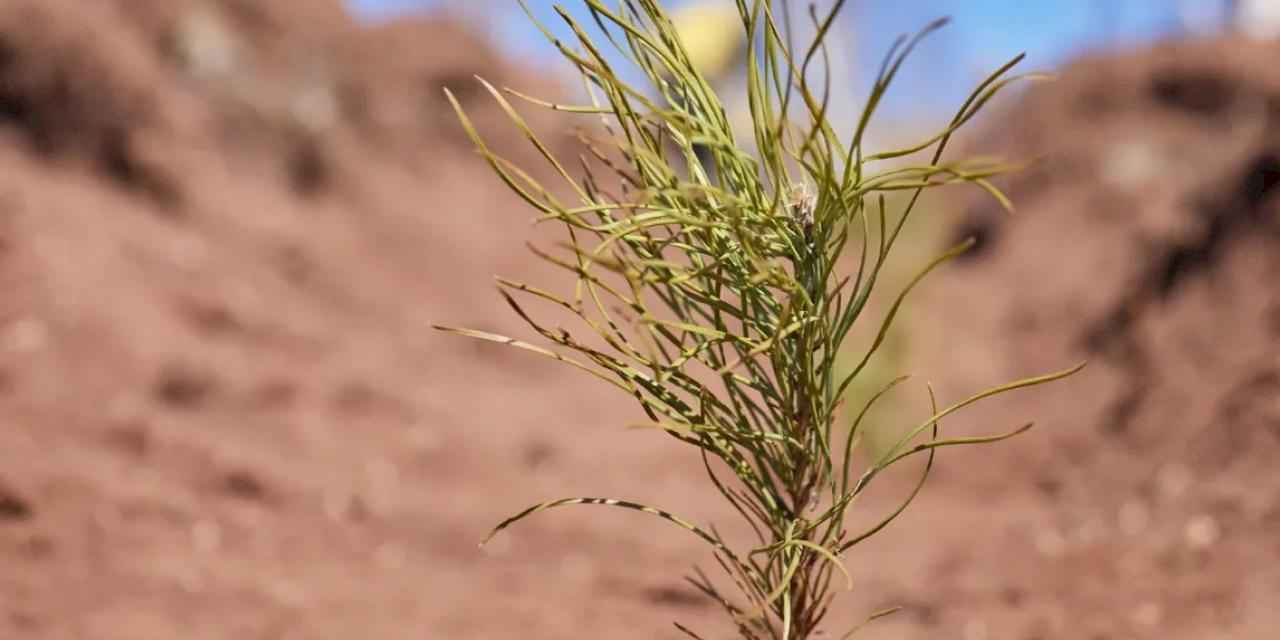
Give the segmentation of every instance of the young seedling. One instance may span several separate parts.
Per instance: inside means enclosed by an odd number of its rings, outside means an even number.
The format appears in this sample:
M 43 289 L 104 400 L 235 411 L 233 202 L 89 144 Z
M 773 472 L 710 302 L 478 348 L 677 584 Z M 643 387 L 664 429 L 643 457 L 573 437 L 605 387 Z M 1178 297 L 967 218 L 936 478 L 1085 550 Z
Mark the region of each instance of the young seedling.
M 885 391 L 860 399 L 851 416 L 842 411 L 843 396 L 878 351 L 907 294 L 926 274 L 971 246 L 968 241 L 938 256 L 892 298 L 871 342 L 848 359 L 850 330 L 860 321 L 892 249 L 922 190 L 955 183 L 976 184 L 1008 207 L 1008 201 L 988 180 L 1008 167 L 988 162 L 942 162 L 951 136 L 1016 77 L 1009 76 L 1020 55 L 979 84 L 943 130 L 909 148 L 871 154 L 863 137 L 888 87 L 919 39 L 943 25 L 942 20 L 894 44 L 875 79 L 864 110 L 844 138 L 827 118 L 830 78 L 809 79 L 843 1 L 824 16 L 810 10 L 817 34 L 812 44 L 798 49 L 765 0 L 736 0 L 751 53 L 747 70 L 753 141 L 741 145 L 715 92 L 690 61 L 671 21 L 656 0 L 623 0 L 611 8 L 601 0 L 583 0 L 590 15 L 618 56 L 639 69 L 650 85 L 645 92 L 622 81 L 614 61 L 565 9 L 556 8 L 577 39 L 572 46 L 538 25 L 582 77 L 591 104 L 561 105 L 484 85 L 564 183 L 572 204 L 490 149 L 451 93 L 461 123 L 497 175 L 546 221 L 562 223 L 568 236 L 560 251 L 533 249 L 537 256 L 573 275 L 576 285 L 569 296 L 508 279 L 498 279 L 500 295 L 547 345 L 468 329 L 436 327 L 449 332 L 517 347 L 576 367 L 636 399 L 653 427 L 700 451 L 709 482 L 755 532 L 756 546 L 734 549 L 716 530 L 648 505 L 610 498 L 567 498 L 537 504 L 501 522 L 490 536 L 539 511 L 570 505 L 606 505 L 653 514 L 703 539 L 739 594 L 726 593 L 699 570 L 689 581 L 725 609 L 743 639 L 802 640 L 814 637 L 846 572 L 844 554 L 891 523 L 919 493 L 939 448 L 997 442 L 1029 428 L 983 437 L 943 438 L 939 420 L 989 396 L 1064 378 L 1079 367 L 982 391 L 932 414 L 863 464 L 855 451 L 863 417 Z M 585 151 L 580 172 L 571 171 L 529 127 L 506 96 L 558 111 L 599 117 L 600 125 L 582 136 Z M 927 459 L 919 482 L 898 507 L 865 531 L 850 531 L 845 517 L 857 497 L 890 466 L 917 455 Z M 578 325 L 575 329 L 545 324 L 526 311 L 525 298 L 553 304 Z M 884 195 L 897 190 L 911 194 L 899 212 L 889 212 Z M 684 635 L 701 637 L 677 623 Z

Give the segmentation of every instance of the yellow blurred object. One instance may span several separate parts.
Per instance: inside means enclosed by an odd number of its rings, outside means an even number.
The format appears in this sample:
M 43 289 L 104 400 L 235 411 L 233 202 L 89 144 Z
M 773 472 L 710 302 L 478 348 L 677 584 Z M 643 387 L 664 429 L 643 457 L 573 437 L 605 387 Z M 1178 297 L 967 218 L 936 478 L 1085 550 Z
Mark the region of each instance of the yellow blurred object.
M 731 0 L 696 0 L 671 11 L 671 18 L 676 30 L 688 53 L 690 60 L 697 69 L 711 80 L 716 80 L 730 73 L 742 59 L 746 43 L 744 27 L 736 6 Z

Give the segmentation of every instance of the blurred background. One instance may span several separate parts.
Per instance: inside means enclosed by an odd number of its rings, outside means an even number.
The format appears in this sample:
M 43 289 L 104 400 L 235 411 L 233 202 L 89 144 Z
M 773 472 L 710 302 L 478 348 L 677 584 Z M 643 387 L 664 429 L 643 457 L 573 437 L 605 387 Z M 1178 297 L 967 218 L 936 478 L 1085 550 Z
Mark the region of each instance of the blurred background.
M 534 501 L 577 494 L 648 501 L 734 534 L 734 512 L 705 487 L 698 457 L 655 433 L 624 430 L 638 410 L 581 374 L 525 355 L 432 332 L 432 322 L 527 336 L 491 286 L 494 273 L 554 287 L 564 280 L 528 254 L 524 242 L 550 240 L 475 154 L 440 91 L 448 85 L 498 150 L 536 173 L 540 160 L 472 76 L 548 98 L 577 96 L 573 76 L 514 3 L 476 0 L 0 0 L 0 638 L 443 638 L 677 638 L 673 618 L 713 638 L 732 637 L 717 608 L 680 580 L 691 565 L 712 563 L 697 539 L 643 515 L 580 508 L 531 519 L 481 550 L 475 545 L 497 521 Z M 1280 613 L 1280 288 L 1280 1 L 1059 2 L 849 0 L 832 43 L 838 122 L 854 116 L 892 39 L 947 14 L 955 22 L 919 47 L 874 126 L 877 144 L 920 139 L 943 125 L 974 83 L 1023 50 L 1026 70 L 1055 70 L 1059 78 L 999 98 L 955 150 L 1039 161 L 1001 182 L 1019 209 L 1008 216 L 983 195 L 956 188 L 926 201 L 890 278 L 902 278 L 947 242 L 973 235 L 980 244 L 915 295 L 868 383 L 910 371 L 919 381 L 873 417 L 888 431 L 925 417 L 928 379 L 946 404 L 987 386 L 1090 359 L 1090 368 L 1068 382 L 993 401 L 945 425 L 952 433 L 993 433 L 1034 418 L 1038 429 L 994 448 L 944 454 L 924 493 L 904 518 L 848 556 L 857 588 L 837 601 L 833 631 L 891 605 L 904 609 L 864 630 L 861 637 L 982 640 L 1274 638 Z M 722 17 L 727 0 L 670 3 L 706 71 L 729 97 L 740 96 L 741 43 Z M 575 153 L 572 118 L 525 109 L 532 125 L 566 156 Z M 915 480 L 892 476 L 867 495 L 858 517 L 874 522 Z M 529 2 L 533 15 L 564 34 L 550 2 Z
M 1126 49 L 1163 39 L 1206 34 L 1232 29 L 1265 38 L 1275 33 L 1274 2 L 1241 0 L 1138 0 L 1018 3 L 1001 0 L 935 0 L 905 4 L 868 0 L 846 2 L 833 39 L 844 75 L 863 81 L 847 82 L 849 93 L 866 87 L 895 38 L 905 33 L 914 33 L 933 19 L 949 15 L 954 23 L 924 43 L 888 103 L 895 117 L 908 122 L 922 117 L 948 115 L 955 102 L 964 98 L 973 85 L 1017 53 L 1026 52 L 1031 65 L 1041 69 L 1053 67 L 1089 51 Z M 428 0 L 351 0 L 351 8 L 361 19 L 375 24 L 407 15 L 433 13 L 454 16 L 486 35 L 506 54 L 555 66 L 555 54 L 516 2 Z M 702 38 L 712 40 L 739 36 L 737 24 L 710 26 L 715 20 L 698 20 L 694 17 L 710 8 L 733 9 L 734 1 L 674 0 L 667 5 L 679 15 L 689 16 L 690 30 L 707 32 Z M 559 34 L 571 36 L 553 9 L 555 2 L 528 2 L 533 14 Z M 812 34 L 806 12 L 810 3 L 825 11 L 833 3 L 828 0 L 795 4 L 796 30 Z M 581 3 L 564 3 L 569 13 L 592 28 L 588 13 Z

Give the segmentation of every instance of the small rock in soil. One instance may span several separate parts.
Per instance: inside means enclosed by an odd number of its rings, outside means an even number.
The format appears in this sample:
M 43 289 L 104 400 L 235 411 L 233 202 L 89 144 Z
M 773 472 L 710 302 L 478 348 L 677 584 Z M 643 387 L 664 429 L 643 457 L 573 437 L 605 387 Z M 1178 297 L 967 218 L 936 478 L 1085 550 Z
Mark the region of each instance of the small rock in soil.
M 260 479 L 250 472 L 242 470 L 228 472 L 224 477 L 224 488 L 232 496 L 243 499 L 257 501 L 265 499 L 267 495 L 266 487 Z
M 187 409 L 196 408 L 204 404 L 216 389 L 216 381 L 213 375 L 206 371 L 187 365 L 171 365 L 162 371 L 153 389 L 155 398 L 167 406 Z
M 35 514 L 29 502 L 14 491 L 0 485 L 0 523 L 22 521 L 28 520 Z

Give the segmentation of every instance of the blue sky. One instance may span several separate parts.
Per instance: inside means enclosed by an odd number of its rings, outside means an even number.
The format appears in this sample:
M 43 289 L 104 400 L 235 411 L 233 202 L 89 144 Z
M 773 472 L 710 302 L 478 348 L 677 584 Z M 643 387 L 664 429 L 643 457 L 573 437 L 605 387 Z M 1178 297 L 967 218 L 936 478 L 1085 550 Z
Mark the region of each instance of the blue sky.
M 931 20 L 944 15 L 953 17 L 953 24 L 925 43 L 903 72 L 892 103 L 900 111 L 925 117 L 963 97 L 972 83 L 1003 62 L 1024 50 L 1029 55 L 1024 70 L 1046 70 L 1082 51 L 1101 46 L 1127 46 L 1176 31 L 1178 24 L 1171 0 L 853 0 L 844 18 L 852 31 L 855 66 L 864 83 L 898 33 L 915 31 Z M 499 0 L 485 3 L 495 9 L 490 26 L 500 44 L 515 55 L 553 58 L 550 47 L 530 25 L 513 0 Z M 367 20 L 377 20 L 408 12 L 422 12 L 467 6 L 469 0 L 349 0 L 354 11 Z M 550 0 L 528 0 L 531 7 L 547 23 L 557 23 Z M 580 0 L 559 0 L 559 4 L 581 15 Z M 1201 6 L 1213 10 L 1219 0 L 1200 0 Z

